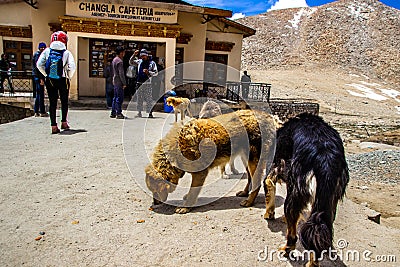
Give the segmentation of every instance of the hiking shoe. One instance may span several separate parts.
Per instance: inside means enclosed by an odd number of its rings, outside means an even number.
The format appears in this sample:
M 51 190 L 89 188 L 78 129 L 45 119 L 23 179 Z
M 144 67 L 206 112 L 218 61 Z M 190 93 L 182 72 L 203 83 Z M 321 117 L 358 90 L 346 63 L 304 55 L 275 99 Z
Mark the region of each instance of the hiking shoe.
M 111 113 L 110 116 L 110 118 L 116 118 L 116 114 Z
M 116 117 L 116 119 L 124 119 L 127 117 L 122 114 L 117 114 Z
M 61 129 L 65 130 L 69 130 L 70 128 L 70 127 L 67 122 L 62 122 L 61 125 Z
M 60 133 L 60 129 L 56 126 L 51 126 L 52 128 L 52 133 L 51 131 L 52 134 L 56 134 Z

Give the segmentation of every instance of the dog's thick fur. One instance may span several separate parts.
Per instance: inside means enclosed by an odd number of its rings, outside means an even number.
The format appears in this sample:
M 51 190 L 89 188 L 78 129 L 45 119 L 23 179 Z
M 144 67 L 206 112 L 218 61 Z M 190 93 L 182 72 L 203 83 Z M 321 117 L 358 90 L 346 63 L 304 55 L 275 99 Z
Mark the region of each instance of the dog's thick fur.
M 319 266 L 318 260 L 323 250 L 327 250 L 332 246 L 333 230 L 333 224 L 336 214 L 337 202 L 343 198 L 349 179 L 349 174 L 342 141 L 337 131 L 317 116 L 304 113 L 288 120 L 277 132 L 277 144 L 273 167 L 264 182 L 266 201 L 266 211 L 264 218 L 273 220 L 275 205 L 275 183 L 280 179 L 287 183 L 287 194 L 284 206 L 285 217 L 288 225 L 286 245 L 282 249 L 288 253 L 294 249 L 297 241 L 296 228 L 301 212 L 311 203 L 311 214 L 301 228 L 298 236 L 304 248 L 313 252 L 307 266 Z
M 217 102 L 210 100 L 208 100 L 208 101 L 204 103 L 199 113 L 199 117 L 200 119 L 211 118 L 221 115 L 222 115 L 222 111 L 220 106 Z
M 220 106 L 217 102 L 210 100 L 209 100 L 203 104 L 202 108 L 199 113 L 199 118 L 201 119 L 208 118 L 212 118 L 217 116 L 222 115 L 221 107 Z M 232 156 L 229 163 L 231 171 L 234 175 L 238 175 L 239 171 L 235 168 L 234 162 L 235 158 L 233 157 Z M 221 178 L 227 176 L 226 171 L 226 166 L 220 166 Z
M 182 114 L 181 115 L 181 120 L 183 121 L 185 118 L 185 112 L 187 111 L 189 116 L 192 117 L 192 115 L 190 111 L 190 99 L 186 98 L 178 97 L 169 97 L 166 99 L 166 103 L 168 106 L 172 106 L 174 109 L 175 118 L 175 122 L 177 122 L 178 118 L 178 113 Z
M 153 194 L 154 204 L 166 201 L 168 194 L 174 191 L 180 178 L 184 175 L 185 171 L 191 173 L 192 177 L 191 187 L 184 201 L 183 207 L 176 208 L 176 213 L 187 213 L 196 203 L 201 188 L 209 171 L 213 168 L 226 165 L 230 158 L 238 155 L 242 155 L 248 159 L 246 167 L 249 176 L 252 180 L 251 193 L 247 199 L 241 202 L 241 206 L 252 206 L 260 188 L 268 152 L 270 154 L 274 152 L 273 140 L 275 136 L 275 121 L 269 114 L 257 111 L 243 110 L 214 117 L 210 119 L 192 119 L 183 125 L 177 124 L 170 131 L 158 144 L 152 157 L 152 163 L 145 168 L 146 178 L 146 184 Z

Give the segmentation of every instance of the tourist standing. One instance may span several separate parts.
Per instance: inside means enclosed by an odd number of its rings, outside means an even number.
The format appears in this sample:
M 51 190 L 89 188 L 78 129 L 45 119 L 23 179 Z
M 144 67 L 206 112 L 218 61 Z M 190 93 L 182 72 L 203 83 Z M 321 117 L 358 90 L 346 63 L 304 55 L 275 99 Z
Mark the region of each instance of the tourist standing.
M 49 109 L 52 132 L 52 134 L 56 134 L 60 132 L 60 130 L 57 125 L 56 117 L 57 103 L 59 96 L 61 101 L 61 129 L 69 131 L 70 127 L 67 121 L 70 80 L 75 73 L 76 67 L 74 58 L 72 54 L 67 48 L 68 37 L 66 33 L 62 31 L 56 31 L 51 36 L 51 40 L 50 47 L 45 49 L 40 56 L 37 63 L 37 67 L 42 74 L 46 77 L 45 83 L 50 103 Z
M 242 95 L 243 99 L 247 99 L 248 97 L 249 91 L 249 87 L 251 82 L 251 78 L 250 75 L 248 75 L 247 71 L 244 71 L 243 76 L 241 78 L 242 91 Z
M 36 117 L 40 116 L 43 117 L 48 116 L 45 110 L 44 99 L 44 91 L 45 77 L 38 69 L 36 65 L 39 58 L 41 54 L 45 49 L 47 47 L 46 43 L 42 42 L 38 44 L 38 50 L 33 54 L 32 63 L 32 72 L 35 88 L 35 100 L 34 109 L 35 115 Z
M 149 114 L 148 117 L 153 118 L 152 111 L 153 107 L 152 86 L 150 78 L 156 76 L 158 72 L 156 64 L 153 60 L 151 60 L 148 53 L 146 49 L 141 49 L 139 56 L 141 58 L 137 61 L 138 65 L 137 86 L 137 94 L 138 98 L 137 103 L 138 114 L 137 115 L 138 117 L 142 117 L 143 103 L 144 99 L 146 102 L 146 109 Z
M 107 65 L 105 67 L 103 76 L 106 78 L 106 83 L 105 92 L 107 109 L 112 109 L 112 105 L 114 93 L 113 79 L 113 75 L 112 66 L 111 64 L 113 59 L 111 58 L 110 57 L 107 61 Z
M 112 110 L 110 116 L 111 118 L 124 119 L 126 118 L 122 113 L 122 105 L 124 98 L 124 90 L 127 85 L 125 77 L 125 73 L 123 63 L 123 59 L 125 54 L 125 50 L 122 46 L 118 46 L 115 51 L 116 55 L 112 62 L 113 80 L 114 92 L 114 96 L 112 104 Z
M 11 82 L 10 75 L 11 66 L 9 60 L 8 62 L 8 57 L 6 54 L 2 54 L 1 56 L 0 65 L 0 93 L 4 93 L 4 81 L 7 80 L 10 88 L 10 93 L 13 94 L 14 94 L 14 90 L 13 86 Z

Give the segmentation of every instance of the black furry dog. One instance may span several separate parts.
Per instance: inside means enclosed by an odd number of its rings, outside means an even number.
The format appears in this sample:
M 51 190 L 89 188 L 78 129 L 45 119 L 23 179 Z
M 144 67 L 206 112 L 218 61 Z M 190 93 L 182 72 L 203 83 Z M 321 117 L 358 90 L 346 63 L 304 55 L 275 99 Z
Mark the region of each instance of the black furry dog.
M 284 205 L 284 211 L 288 227 L 286 245 L 282 248 L 287 254 L 294 250 L 297 241 L 296 228 L 301 212 L 311 203 L 311 211 L 310 215 L 299 231 L 299 238 L 304 248 L 312 252 L 307 266 L 319 266 L 318 260 L 323 250 L 327 250 L 332 246 L 333 232 L 333 223 L 335 219 L 338 201 L 343 198 L 349 179 L 349 173 L 342 141 L 338 132 L 316 115 L 303 113 L 287 121 L 277 132 L 277 144 L 273 167 L 264 182 L 266 201 L 266 208 L 265 219 L 273 219 L 275 207 L 275 185 L 278 180 L 283 180 L 287 186 L 287 194 Z

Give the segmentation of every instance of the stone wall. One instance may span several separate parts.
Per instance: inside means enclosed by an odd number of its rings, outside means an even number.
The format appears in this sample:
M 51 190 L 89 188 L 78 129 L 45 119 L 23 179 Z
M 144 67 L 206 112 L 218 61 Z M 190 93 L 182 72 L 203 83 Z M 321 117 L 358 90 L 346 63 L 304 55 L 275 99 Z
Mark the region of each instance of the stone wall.
M 5 104 L 0 104 L 0 124 L 6 123 L 26 118 L 34 115 L 34 111 L 28 108 L 17 107 Z
M 284 122 L 290 118 L 302 113 L 310 113 L 315 115 L 319 115 L 319 104 L 314 101 L 307 99 L 271 99 L 269 103 L 264 102 L 260 102 L 253 101 L 249 102 L 247 108 L 255 109 L 270 113 L 277 116 Z

